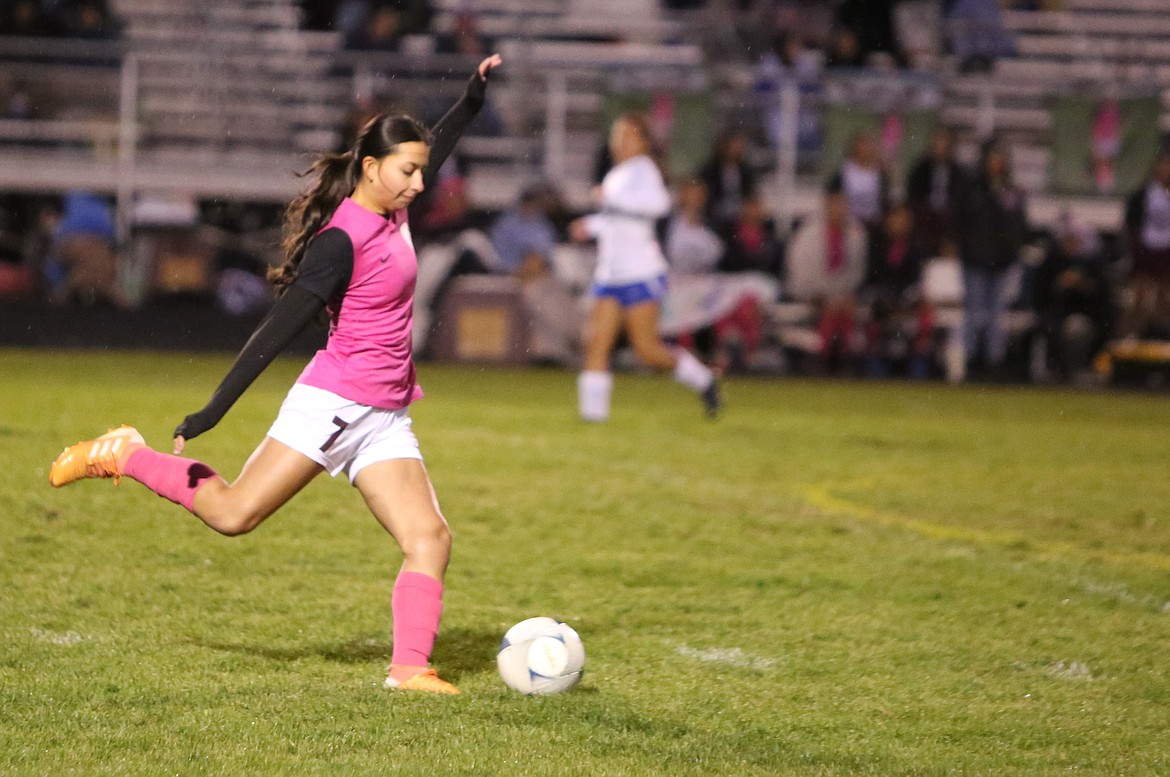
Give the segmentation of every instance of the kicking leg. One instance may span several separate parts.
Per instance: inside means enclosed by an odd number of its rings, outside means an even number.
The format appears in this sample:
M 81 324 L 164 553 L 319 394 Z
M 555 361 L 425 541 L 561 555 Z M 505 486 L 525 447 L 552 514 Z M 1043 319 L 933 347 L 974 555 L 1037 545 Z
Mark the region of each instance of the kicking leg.
M 229 485 L 208 466 L 195 460 L 162 453 L 149 448 L 136 430 L 124 426 L 99 437 L 67 448 L 54 463 L 50 471 L 50 483 L 57 488 L 87 477 L 114 478 L 116 483 L 123 475 L 137 480 L 158 494 L 188 509 L 213 529 L 230 536 L 249 532 L 287 501 L 323 470 L 318 464 L 283 444 L 267 437 L 249 459 L 237 480 Z

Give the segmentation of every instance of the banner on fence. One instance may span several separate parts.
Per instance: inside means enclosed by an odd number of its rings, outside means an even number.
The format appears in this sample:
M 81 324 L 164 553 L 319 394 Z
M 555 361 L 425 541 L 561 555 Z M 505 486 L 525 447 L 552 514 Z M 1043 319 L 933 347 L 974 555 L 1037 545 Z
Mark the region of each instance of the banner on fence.
M 888 168 L 893 188 L 900 190 L 911 167 L 927 150 L 931 133 L 940 123 L 938 112 L 934 110 L 892 108 L 886 111 L 874 111 L 842 105 L 830 105 L 825 108 L 823 120 L 824 142 L 820 166 L 823 180 L 828 181 L 839 169 L 859 133 L 867 132 L 872 135 Z
M 1053 132 L 1052 152 L 1050 160 L 1049 189 L 1062 194 L 1109 195 L 1125 194 L 1139 186 L 1146 176 L 1160 140 L 1159 122 L 1161 106 L 1158 96 L 1147 96 L 1118 98 L 1071 95 L 1055 97 L 1050 102 Z

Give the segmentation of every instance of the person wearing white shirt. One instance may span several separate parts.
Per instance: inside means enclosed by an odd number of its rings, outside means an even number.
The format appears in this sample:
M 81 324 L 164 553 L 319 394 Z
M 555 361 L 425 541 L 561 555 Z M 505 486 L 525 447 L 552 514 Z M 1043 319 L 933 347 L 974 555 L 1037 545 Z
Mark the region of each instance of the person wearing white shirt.
M 671 200 L 660 171 L 651 154 L 653 143 L 648 124 L 642 116 L 630 113 L 617 119 L 610 130 L 609 145 L 614 165 L 600 184 L 600 211 L 572 222 L 571 237 L 578 242 L 597 240 L 597 263 L 592 291 L 594 300 L 589 319 L 583 372 L 578 377 L 579 412 L 583 420 L 597 422 L 608 420 L 613 383 L 609 361 L 618 335 L 624 329 L 639 360 L 659 371 L 671 371 L 675 379 L 699 393 L 708 416 L 715 416 L 723 405 L 716 375 L 687 350 L 666 345 L 659 333 L 659 322 L 668 266 L 656 235 L 656 221 L 670 213 Z

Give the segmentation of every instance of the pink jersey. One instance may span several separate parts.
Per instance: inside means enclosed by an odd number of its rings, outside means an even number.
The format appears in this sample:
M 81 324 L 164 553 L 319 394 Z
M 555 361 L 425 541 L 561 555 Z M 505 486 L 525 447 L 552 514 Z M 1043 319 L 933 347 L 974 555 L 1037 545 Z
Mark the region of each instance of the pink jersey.
M 328 303 L 330 329 L 326 347 L 318 351 L 300 375 L 298 382 L 333 392 L 352 401 L 384 409 L 399 410 L 422 397 L 412 358 L 412 310 L 417 268 L 417 259 L 409 232 L 406 209 L 397 211 L 388 218 L 368 210 L 346 197 L 324 229 L 339 228 L 348 235 L 353 247 L 353 270 L 347 289 Z

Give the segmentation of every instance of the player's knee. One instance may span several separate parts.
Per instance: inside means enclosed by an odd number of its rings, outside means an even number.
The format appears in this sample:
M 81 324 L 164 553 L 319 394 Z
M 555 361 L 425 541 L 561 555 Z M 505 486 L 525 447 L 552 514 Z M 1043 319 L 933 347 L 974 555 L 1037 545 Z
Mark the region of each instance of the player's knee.
M 216 531 L 225 536 L 233 537 L 247 534 L 257 527 L 267 515 L 254 505 L 240 504 L 234 504 L 221 509 L 211 525 Z
M 403 539 L 402 548 L 404 556 L 415 559 L 444 559 L 449 556 L 451 548 L 451 534 L 445 522 L 439 521 L 433 525 L 412 533 Z

